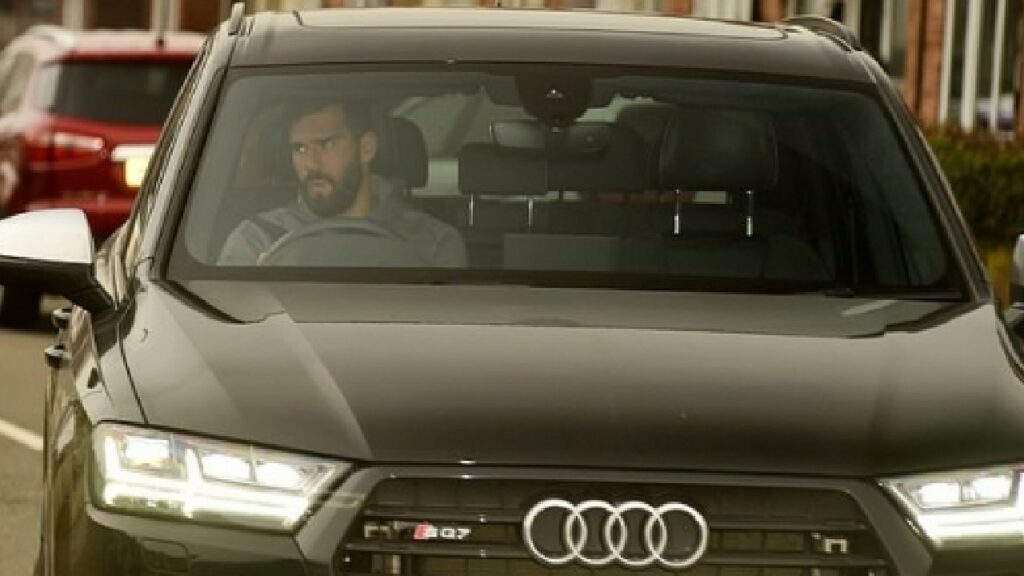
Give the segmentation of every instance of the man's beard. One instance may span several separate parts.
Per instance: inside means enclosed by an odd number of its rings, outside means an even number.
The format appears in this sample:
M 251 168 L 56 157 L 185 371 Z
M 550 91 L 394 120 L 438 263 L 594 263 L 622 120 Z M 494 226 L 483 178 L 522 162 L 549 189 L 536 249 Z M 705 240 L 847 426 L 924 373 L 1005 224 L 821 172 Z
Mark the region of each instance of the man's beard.
M 362 173 L 361 166 L 355 165 L 355 162 L 350 162 L 345 171 L 340 183 L 335 181 L 327 175 L 320 172 L 311 172 L 303 179 L 301 189 L 302 196 L 309 209 L 322 218 L 332 217 L 341 214 L 350 208 L 355 200 L 362 181 Z M 309 189 L 309 185 L 315 180 L 320 180 L 329 184 L 331 189 L 326 195 L 312 194 Z

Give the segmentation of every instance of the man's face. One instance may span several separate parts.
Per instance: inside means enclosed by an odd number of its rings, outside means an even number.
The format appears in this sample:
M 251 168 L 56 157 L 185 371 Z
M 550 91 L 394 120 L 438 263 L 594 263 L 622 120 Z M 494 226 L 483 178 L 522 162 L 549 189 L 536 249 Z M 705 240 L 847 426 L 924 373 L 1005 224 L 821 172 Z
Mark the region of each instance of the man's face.
M 362 169 L 358 139 L 350 133 L 345 123 L 344 114 L 340 107 L 329 107 L 300 117 L 291 127 L 289 136 L 293 166 L 300 181 L 303 198 L 310 209 L 322 217 L 329 217 L 345 212 L 354 201 L 362 180 Z

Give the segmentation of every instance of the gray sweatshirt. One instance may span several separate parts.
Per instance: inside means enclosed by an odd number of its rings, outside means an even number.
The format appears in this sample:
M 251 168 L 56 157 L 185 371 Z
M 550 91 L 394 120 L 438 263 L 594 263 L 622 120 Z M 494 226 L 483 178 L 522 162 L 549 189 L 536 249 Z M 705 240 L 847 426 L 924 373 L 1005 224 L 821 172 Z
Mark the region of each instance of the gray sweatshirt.
M 465 245 L 459 233 L 451 226 L 427 214 L 414 210 L 401 201 L 400 195 L 389 182 L 374 175 L 372 183 L 376 201 L 368 219 L 380 224 L 404 240 L 430 264 L 439 267 L 466 267 L 467 261 Z M 219 265 L 249 266 L 256 265 L 260 256 L 279 238 L 285 234 L 322 220 L 320 216 L 311 211 L 300 198 L 292 204 L 264 212 L 252 219 L 243 222 L 229 235 L 218 260 Z M 260 220 L 271 225 L 262 224 L 253 220 Z M 270 235 L 278 232 L 276 237 Z

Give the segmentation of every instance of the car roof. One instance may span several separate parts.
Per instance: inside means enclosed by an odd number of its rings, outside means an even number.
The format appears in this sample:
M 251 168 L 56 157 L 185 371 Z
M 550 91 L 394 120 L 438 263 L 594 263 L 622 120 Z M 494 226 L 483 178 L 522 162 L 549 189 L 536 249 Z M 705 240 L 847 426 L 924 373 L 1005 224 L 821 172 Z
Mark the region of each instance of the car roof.
M 871 78 L 860 59 L 860 53 L 836 38 L 793 25 L 744 23 L 683 17 L 582 11 L 475 8 L 347 8 L 322 10 L 256 13 L 243 27 L 231 62 L 237 66 L 338 62 L 472 62 L 573 63 L 632 66 L 660 66 L 795 76 L 870 83 Z
M 199 33 L 182 31 L 169 31 L 162 34 L 149 30 L 121 29 L 117 30 L 101 29 L 74 31 L 54 26 L 37 26 L 30 29 L 26 35 L 33 38 L 45 40 L 58 47 L 59 57 L 63 59 L 128 56 L 170 57 L 185 56 L 192 57 L 201 50 L 205 36 Z

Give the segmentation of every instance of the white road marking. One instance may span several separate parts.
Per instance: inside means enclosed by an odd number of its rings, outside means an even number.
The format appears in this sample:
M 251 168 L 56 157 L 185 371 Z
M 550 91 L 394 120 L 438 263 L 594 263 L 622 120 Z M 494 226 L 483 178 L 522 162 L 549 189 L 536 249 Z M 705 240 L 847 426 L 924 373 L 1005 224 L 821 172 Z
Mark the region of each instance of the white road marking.
M 10 423 L 0 418 L 0 435 L 1 435 L 30 449 L 39 452 L 43 450 L 44 443 L 42 437 L 35 433 Z

